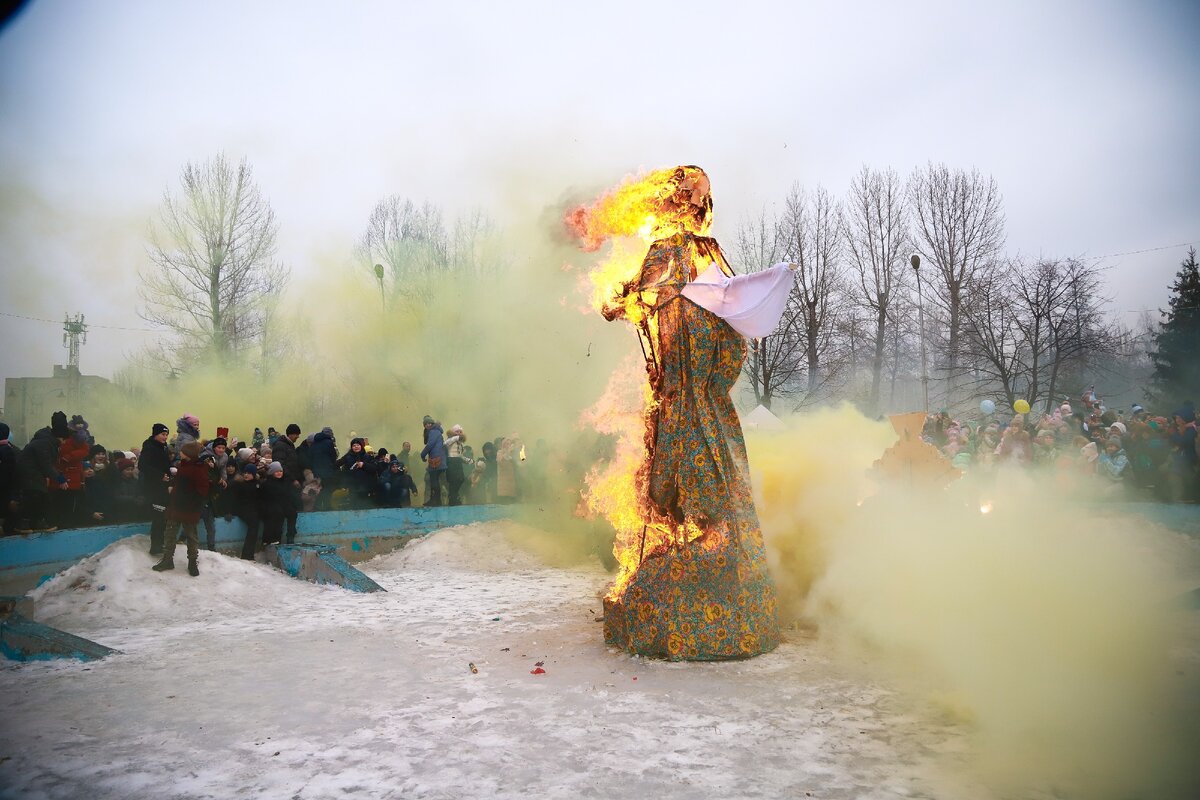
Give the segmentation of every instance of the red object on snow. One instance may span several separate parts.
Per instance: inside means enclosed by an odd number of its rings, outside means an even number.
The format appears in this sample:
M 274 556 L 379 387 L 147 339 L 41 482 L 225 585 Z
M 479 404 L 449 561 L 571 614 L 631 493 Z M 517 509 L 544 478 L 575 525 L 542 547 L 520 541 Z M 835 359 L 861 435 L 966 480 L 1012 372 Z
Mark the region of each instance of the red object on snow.
M 546 671 L 540 667 L 536 667 L 535 669 L 531 670 L 531 674 L 537 675 L 544 674 Z

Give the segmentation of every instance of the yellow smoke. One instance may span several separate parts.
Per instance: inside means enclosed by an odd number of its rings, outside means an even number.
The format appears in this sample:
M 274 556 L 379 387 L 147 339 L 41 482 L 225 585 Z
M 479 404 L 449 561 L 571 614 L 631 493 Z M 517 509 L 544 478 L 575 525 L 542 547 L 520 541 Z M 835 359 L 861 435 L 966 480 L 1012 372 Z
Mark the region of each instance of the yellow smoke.
M 1005 792 L 1050 786 L 1078 797 L 1182 797 L 1196 787 L 1197 701 L 1194 642 L 1184 639 L 1186 617 L 1172 601 L 1200 582 L 1200 558 L 1194 544 L 1147 524 L 1144 519 L 1114 515 L 1064 492 L 1043 476 L 1001 474 L 991 489 L 994 512 L 980 514 L 978 490 L 962 481 L 940 492 L 917 494 L 900 487 L 878 486 L 866 476 L 871 464 L 895 438 L 887 424 L 869 420 L 848 407 L 798 417 L 784 434 L 750 435 L 748 442 L 761 516 L 786 611 L 819 627 L 820 635 L 914 691 L 932 713 L 947 714 L 972 730 L 980 768 Z M 1171 648 L 1193 647 L 1190 675 Z

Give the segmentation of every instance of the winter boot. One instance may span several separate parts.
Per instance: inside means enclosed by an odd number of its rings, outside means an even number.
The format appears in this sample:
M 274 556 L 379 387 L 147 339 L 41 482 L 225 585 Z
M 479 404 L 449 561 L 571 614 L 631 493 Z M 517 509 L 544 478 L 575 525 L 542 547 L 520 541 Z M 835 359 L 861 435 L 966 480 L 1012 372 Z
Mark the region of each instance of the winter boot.
M 164 557 L 160 562 L 152 566 L 152 570 L 161 572 L 174 569 L 173 558 L 169 557 Z
M 188 572 L 190 576 L 197 577 L 199 574 L 197 556 L 193 556 L 188 558 Z

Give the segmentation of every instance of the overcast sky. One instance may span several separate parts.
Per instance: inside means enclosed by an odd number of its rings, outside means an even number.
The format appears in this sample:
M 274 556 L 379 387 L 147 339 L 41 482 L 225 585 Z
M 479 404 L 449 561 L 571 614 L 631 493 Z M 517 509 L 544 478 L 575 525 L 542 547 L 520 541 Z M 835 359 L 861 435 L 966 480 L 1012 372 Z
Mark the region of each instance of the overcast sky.
M 317 2 L 75 2 L 34 0 L 0 32 L 1 313 L 56 319 L 81 311 L 93 325 L 144 327 L 136 312 L 136 272 L 144 264 L 147 224 L 184 163 L 217 153 L 247 158 L 279 218 L 281 255 L 299 277 L 346 259 L 374 203 L 392 192 L 437 203 L 450 214 L 478 205 L 506 225 L 580 187 L 603 187 L 638 169 L 698 163 L 712 175 L 719 238 L 728 240 L 739 219 L 778 202 L 794 182 L 842 193 L 861 164 L 894 168 L 903 175 L 930 160 L 991 173 L 1003 191 L 1009 254 L 1103 257 L 1117 311 L 1160 307 L 1186 247 L 1108 256 L 1200 240 L 1200 2 L 821 3 Z M 0 316 L 0 377 L 45 374 L 65 359 L 59 326 Z M 84 372 L 109 376 L 149 334 L 93 327 L 81 358 Z

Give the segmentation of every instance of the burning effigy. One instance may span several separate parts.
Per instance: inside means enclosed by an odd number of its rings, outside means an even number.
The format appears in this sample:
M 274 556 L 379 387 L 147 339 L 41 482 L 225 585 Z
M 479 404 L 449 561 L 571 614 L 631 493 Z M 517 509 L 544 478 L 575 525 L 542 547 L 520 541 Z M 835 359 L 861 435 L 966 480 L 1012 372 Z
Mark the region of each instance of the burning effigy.
M 636 330 L 644 362 L 643 376 L 617 373 L 604 399 L 584 415 L 599 431 L 621 435 L 615 458 L 589 475 L 583 503 L 587 511 L 605 517 L 617 531 L 614 550 L 620 570 L 604 601 L 605 642 L 636 654 L 679 660 L 711 660 L 749 657 L 772 650 L 780 641 L 776 596 L 753 499 L 743 434 L 730 394 L 743 366 L 747 338 L 768 336 L 778 324 L 794 277 L 789 265 L 779 264 L 758 273 L 735 275 L 717 242 L 710 237 L 712 200 L 708 176 L 696 166 L 660 170 L 628 182 L 567 215 L 566 225 L 588 251 L 612 239 L 610 254 L 590 275 L 593 305 L 608 321 L 622 319 Z M 613 398 L 623 390 L 628 401 L 623 408 Z

